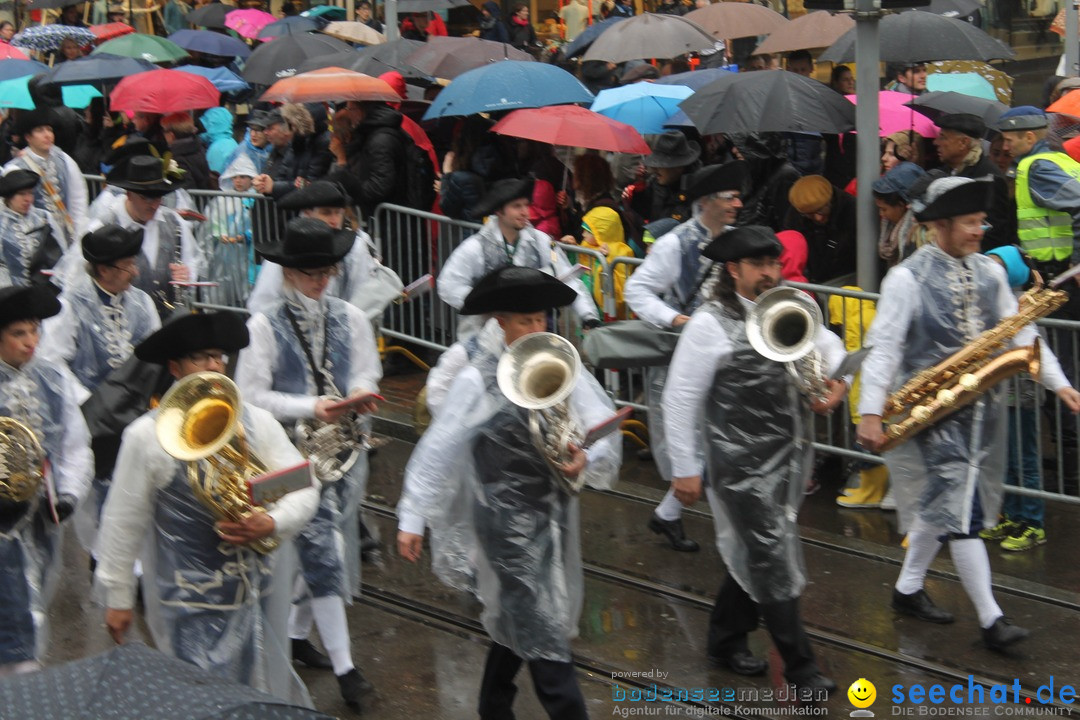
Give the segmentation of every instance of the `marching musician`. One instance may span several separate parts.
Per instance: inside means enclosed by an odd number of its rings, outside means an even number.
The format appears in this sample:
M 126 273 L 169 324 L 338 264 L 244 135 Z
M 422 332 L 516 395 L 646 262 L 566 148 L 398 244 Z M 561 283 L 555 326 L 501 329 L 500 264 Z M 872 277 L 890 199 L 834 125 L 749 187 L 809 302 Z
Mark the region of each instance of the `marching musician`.
M 275 203 L 279 210 L 297 211 L 300 217 L 309 217 L 322 221 L 335 230 L 343 230 L 345 222 L 345 209 L 349 199 L 342 187 L 334 182 L 319 180 L 288 193 Z M 342 261 L 339 273 L 330 279 L 326 292 L 328 296 L 352 302 L 360 285 L 370 276 L 374 262 L 370 253 L 371 237 L 362 230 L 358 230 L 351 248 Z M 253 312 L 266 312 L 280 301 L 283 281 L 282 267 L 264 257 L 257 280 L 247 303 L 247 308 Z
M 280 552 L 260 553 L 249 544 L 268 538 L 288 541 L 312 518 L 319 500 L 313 485 L 290 493 L 264 508 L 246 514 L 241 522 L 217 521 L 210 509 L 199 501 L 190 484 L 188 464 L 168 455 L 156 426 L 159 409 L 144 414 L 125 430 L 110 494 L 103 513 L 96 583 L 104 599 L 106 625 L 116 643 L 123 643 L 133 620 L 136 584 L 133 568 L 137 556 L 144 562 L 143 589 L 147 620 L 157 649 L 228 679 L 246 684 L 291 701 L 311 705 L 305 689 L 291 668 L 284 642 L 284 619 L 290 595 L 291 574 L 278 568 Z M 173 319 L 135 348 L 136 356 L 146 362 L 165 365 L 177 381 L 199 372 L 224 372 L 229 356 L 249 344 L 243 316 L 232 311 L 212 314 L 186 314 Z M 271 471 L 295 466 L 303 461 L 278 422 L 268 413 L 245 402 L 235 410 L 247 450 Z M 199 478 L 209 471 L 210 463 L 198 463 Z
M 139 273 L 137 258 L 143 243 L 142 229 L 127 230 L 115 225 L 106 225 L 86 234 L 79 245 L 84 263 L 78 272 L 72 271 L 60 296 L 61 312 L 44 322 L 40 352 L 44 357 L 67 366 L 84 389 L 84 400 L 95 394 L 109 375 L 127 363 L 135 346 L 160 327 L 160 320 L 153 301 L 144 291 L 132 286 Z M 95 456 L 94 497 L 87 509 L 95 526 L 107 492 L 119 438 L 94 439 Z M 92 551 L 92 541 L 82 538 Z
M 577 498 L 554 473 L 530 439 L 529 413 L 502 394 L 496 380 L 496 368 L 509 343 L 545 329 L 548 312 L 576 301 L 577 293 L 565 284 L 540 271 L 522 267 L 504 267 L 483 277 L 465 299 L 460 312 L 471 315 L 494 315 L 502 335 L 479 334 L 466 344 L 470 363 L 459 372 L 436 419 L 421 438 L 406 468 L 404 489 L 398 506 L 400 554 L 411 562 L 419 560 L 425 527 L 432 528 L 433 565 L 441 580 L 453 586 L 477 592 L 484 606 L 482 621 L 492 641 L 480 689 L 479 714 L 483 720 L 513 718 L 514 679 L 523 662 L 527 662 L 538 695 L 548 715 L 559 720 L 578 720 L 588 715 L 571 659 L 570 639 L 576 634 L 583 593 Z M 569 461 L 559 467 L 563 477 L 582 478 L 592 487 L 609 487 L 616 480 L 621 459 L 620 437 L 616 433 L 583 450 L 571 443 Z M 610 416 L 614 407 L 592 375 L 580 372 L 569 399 L 571 419 L 583 430 Z
M 48 213 L 55 227 L 63 232 L 62 244 L 66 247 L 72 246 L 87 228 L 88 194 L 86 183 L 76 162 L 66 153 L 55 145 L 54 125 L 58 123 L 57 110 L 46 107 L 20 112 L 13 131 L 22 137 L 26 146 L 20 155 L 7 163 L 4 168 L 5 173 L 20 168 L 37 174 L 42 180 L 35 188 L 34 206 Z
M 644 262 L 628 279 L 624 289 L 624 297 L 629 307 L 639 318 L 662 328 L 681 328 L 702 300 L 701 291 L 713 264 L 701 254 L 709 242 L 732 227 L 742 206 L 741 195 L 747 180 L 746 164 L 740 160 L 717 166 L 709 166 L 696 171 L 688 180 L 686 195 L 691 203 L 693 217 L 656 239 Z M 661 400 L 668 369 L 657 367 L 648 369 L 648 422 L 652 455 L 658 471 L 665 480 L 672 480 L 671 465 L 665 439 Z M 665 535 L 674 550 L 695 553 L 700 545 L 686 536 L 681 518 L 682 506 L 670 489 L 649 519 L 648 527 L 652 532 Z
M 825 397 L 811 400 L 799 391 L 785 364 L 766 359 L 747 341 L 748 317 L 761 294 L 779 284 L 782 245 L 770 228 L 748 225 L 724 233 L 705 248 L 702 256 L 717 263 L 717 278 L 706 301 L 694 312 L 683 331 L 674 354 L 663 395 L 664 426 L 669 442 L 675 497 L 686 506 L 698 501 L 703 491 L 701 453 L 706 457 L 705 490 L 715 522 L 717 544 L 729 573 L 720 588 L 709 622 L 707 650 L 710 660 L 742 675 L 757 675 L 766 671 L 766 662 L 750 654 L 747 635 L 763 621 L 784 662 L 784 677 L 803 691 L 830 691 L 837 686 L 819 670 L 799 613 L 799 600 L 807 581 L 796 518 L 813 457 L 812 410 L 824 414 L 839 404 L 847 388 L 844 381 L 826 380 Z M 843 341 L 820 325 L 813 340 L 828 374 L 836 370 L 844 356 Z
M 142 231 L 143 239 L 141 250 L 136 256 L 139 274 L 134 284 L 153 298 L 161 318 L 167 318 L 177 303 L 177 292 L 170 282 L 195 282 L 205 270 L 206 262 L 190 228 L 177 211 L 162 204 L 164 196 L 178 189 L 177 175 L 165 160 L 149 154 L 134 154 L 123 159 L 106 174 L 106 182 L 125 191 L 127 195 L 101 210 L 97 218 L 89 223 L 88 229 L 95 230 L 103 225 L 114 224 L 126 229 Z
M 473 212 L 474 217 L 488 216 L 486 222 L 477 233 L 467 238 L 449 255 L 438 277 L 437 290 L 441 300 L 460 311 L 467 296 L 480 279 L 496 269 L 507 266 L 525 267 L 542 270 L 557 278 L 565 276 L 572 268 L 563 250 L 557 247 L 551 237 L 533 227 L 528 218 L 534 183 L 532 179 L 503 179 L 495 182 Z M 566 282 L 576 293 L 573 303 L 574 310 L 587 329 L 601 324 L 599 314 L 590 294 L 579 278 L 571 278 Z M 463 339 L 479 330 L 480 325 L 469 318 L 460 318 L 458 336 Z
M 85 392 L 64 365 L 51 363 L 36 355 L 40 320 L 60 312 L 60 305 L 51 286 L 0 288 L 0 417 L 18 422 L 34 435 L 43 452 L 43 457 L 29 457 L 30 447 L 14 445 L 11 429 L 4 427 L 5 442 L 0 452 L 7 477 L 0 477 L 0 563 L 5 579 L 0 585 L 0 676 L 37 670 L 46 648 L 50 588 L 56 586 L 50 570 L 59 570 L 53 561 L 62 539 L 55 523 L 66 519 L 86 493 L 93 468 L 88 432 L 78 405 Z M 47 494 L 44 480 L 21 494 L 13 476 L 26 465 L 30 472 L 48 472 L 56 495 Z M 41 462 L 48 462 L 48 470 L 41 468 Z
M 360 400 L 376 392 L 383 372 L 370 323 L 361 311 L 343 300 L 327 295 L 327 288 L 354 245 L 353 232 L 337 230 L 317 219 L 305 217 L 289 221 L 283 241 L 263 249 L 264 258 L 281 266 L 283 288 L 276 304 L 249 319 L 250 347 L 240 355 L 237 371 L 238 385 L 253 404 L 267 410 L 288 427 L 300 420 L 317 425 L 343 422 L 343 446 L 307 449 L 330 456 L 355 455 L 353 464 L 340 478 L 323 477 L 318 513 L 295 540 L 303 576 L 297 580 L 304 599 L 292 607 L 289 626 L 293 657 L 311 667 L 332 668 L 338 679 L 342 697 L 351 707 L 360 708 L 361 696 L 374 689 L 353 662 L 344 603 L 359 593 L 358 512 L 367 479 L 367 458 L 354 413 L 365 414 L 375 410 L 374 400 Z M 317 651 L 308 639 L 313 619 L 330 658 Z M 342 398 L 359 399 L 357 403 L 343 407 Z
M 933 227 L 937 239 L 888 272 L 866 342 L 872 349 L 863 365 L 859 413 L 863 416 L 856 436 L 865 449 L 876 450 L 886 441 L 881 420 L 888 392 L 916 373 L 943 361 L 1019 309 L 1002 266 L 978 252 L 985 230 L 986 211 L 991 201 L 991 182 L 949 176 L 932 182 L 921 199 L 913 205 L 916 219 Z M 975 607 L 984 644 L 999 651 L 1026 637 L 1029 631 L 1007 621 L 993 596 L 989 560 L 978 530 L 995 525 L 1001 505 L 1006 447 L 1004 386 L 982 395 L 976 402 L 931 425 L 928 429 L 884 454 L 894 486 L 902 528 L 907 530 L 908 548 L 891 600 L 895 611 L 932 623 L 952 623 L 955 617 L 935 604 L 924 590 L 925 573 L 945 540 L 949 542 L 950 554 L 965 591 Z M 1055 357 L 1043 354 L 1039 379 L 1074 413 L 1080 410 L 1080 393 L 1070 387 Z M 1033 325 L 1028 325 L 1013 336 L 1012 346 L 1030 346 L 1037 336 Z
M 0 179 L 0 269 L 0 285 L 25 285 L 43 283 L 49 281 L 40 271 L 51 269 L 60 259 L 64 253 L 63 234 L 54 229 L 51 217 L 43 210 L 34 206 L 34 193 L 41 177 L 33 172 L 18 168 L 5 173 Z

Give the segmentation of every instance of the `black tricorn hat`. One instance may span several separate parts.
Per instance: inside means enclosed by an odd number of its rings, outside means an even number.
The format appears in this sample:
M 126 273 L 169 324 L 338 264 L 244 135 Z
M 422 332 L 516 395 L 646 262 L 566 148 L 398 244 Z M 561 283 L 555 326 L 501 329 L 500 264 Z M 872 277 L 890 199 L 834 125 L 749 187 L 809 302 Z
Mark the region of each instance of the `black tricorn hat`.
M 43 107 L 30 110 L 24 110 L 20 112 L 14 124 L 13 130 L 16 135 L 24 136 L 35 128 L 42 126 L 48 126 L 52 127 L 58 123 L 58 114 L 52 107 Z
M 466 298 L 459 314 L 464 315 L 475 315 L 498 312 L 532 313 L 545 311 L 571 304 L 578 297 L 574 290 L 556 278 L 536 269 L 514 266 L 508 266 L 493 271 L 480 279 Z
M 697 142 L 688 141 L 684 133 L 677 131 L 667 131 L 659 136 L 652 145 L 652 152 L 644 157 L 642 162 L 645 166 L 663 168 L 688 166 L 695 162 L 700 156 L 702 150 Z
M 0 179 L 0 197 L 7 198 L 22 190 L 27 190 L 35 187 L 40 180 L 40 176 L 36 173 L 25 169 L 17 168 L 3 175 Z
M 38 320 L 50 317 L 59 313 L 61 309 L 61 304 L 57 297 L 56 288 L 50 284 L 25 286 L 11 286 L 0 289 L 0 330 L 13 322 L 24 320 Z
M 116 140 L 110 147 L 108 152 L 103 161 L 106 166 L 113 168 L 132 157 L 138 155 L 149 155 L 157 157 L 158 150 L 149 140 L 141 136 L 130 134 Z
M 930 183 L 923 196 L 911 204 L 915 219 L 920 222 L 951 218 L 975 213 L 988 211 L 992 203 L 993 183 L 988 179 L 974 179 L 951 176 L 934 180 Z
M 277 205 L 280 209 L 289 210 L 300 210 L 318 207 L 324 207 L 345 208 L 349 197 L 339 183 L 323 180 L 319 180 L 310 183 L 303 188 L 290 191 L 278 200 Z
M 750 225 L 735 228 L 723 233 L 712 240 L 702 252 L 704 256 L 717 262 L 734 262 L 745 258 L 764 257 L 779 257 L 784 247 L 770 227 L 755 225 Z
M 81 242 L 83 257 L 89 262 L 95 264 L 108 264 L 120 259 L 137 256 L 141 251 L 143 239 L 143 228 L 126 229 L 114 224 L 108 224 L 84 235 Z
M 249 344 L 249 335 L 244 317 L 241 313 L 231 311 L 186 314 L 169 320 L 162 327 L 142 341 L 134 350 L 135 356 L 142 361 L 157 364 L 165 364 L 193 353 L 213 349 L 221 350 L 227 353 L 235 353 Z
M 135 154 L 121 161 L 106 175 L 106 182 L 111 185 L 149 197 L 160 197 L 181 187 L 180 183 L 175 183 L 166 177 L 165 171 L 166 167 L 164 160 L 149 154 Z
M 324 222 L 313 218 L 295 218 L 288 223 L 283 241 L 267 246 L 260 251 L 265 258 L 284 267 L 301 269 L 326 267 L 334 265 L 342 260 L 349 252 L 354 244 L 355 236 L 353 232 L 345 230 L 335 230 Z
M 748 174 L 747 164 L 739 159 L 719 165 L 709 165 L 698 170 L 689 177 L 686 192 L 687 198 L 692 201 L 713 193 L 727 191 L 744 191 L 747 182 Z
M 493 213 L 499 210 L 508 203 L 518 199 L 523 198 L 531 200 L 533 192 L 534 182 L 533 178 L 523 178 L 521 179 L 505 179 L 496 181 L 472 211 L 475 217 L 482 217 Z

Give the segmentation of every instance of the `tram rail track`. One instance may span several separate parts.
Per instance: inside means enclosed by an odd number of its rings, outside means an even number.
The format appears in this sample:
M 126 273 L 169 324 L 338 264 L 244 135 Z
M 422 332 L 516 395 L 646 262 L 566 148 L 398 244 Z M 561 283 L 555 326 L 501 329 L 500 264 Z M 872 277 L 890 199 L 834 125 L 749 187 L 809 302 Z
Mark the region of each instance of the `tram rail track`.
M 956 683 L 967 684 L 970 678 L 972 683 L 988 688 L 1011 679 L 1004 676 L 995 676 L 978 669 L 957 667 L 861 641 L 807 621 L 806 630 L 812 642 L 847 653 L 871 657 L 924 674 L 947 685 Z M 621 570 L 583 561 L 583 570 L 586 577 L 613 585 L 620 586 L 652 596 L 677 600 L 691 607 L 707 613 L 712 609 L 713 599 L 705 595 Z M 361 507 L 384 519 L 397 519 L 394 509 L 386 505 L 365 500 Z M 579 666 L 591 672 L 600 672 L 606 677 L 619 670 L 601 664 L 583 659 Z M 477 621 L 457 615 L 457 622 L 484 632 Z M 1020 694 L 1021 702 L 1028 698 L 1036 700 L 1036 690 L 1022 687 Z M 443 609 L 433 610 L 431 606 L 421 612 L 437 616 L 454 614 Z M 1060 703 L 1046 703 L 1047 707 L 1054 707 L 1065 713 L 1070 710 L 1070 706 Z M 371 590 L 379 597 L 390 597 L 396 595 L 372 586 Z M 425 606 L 414 599 L 403 599 L 406 605 Z M 824 545 L 829 549 L 846 550 L 841 546 Z M 628 494 L 599 491 L 626 498 Z M 651 499 L 630 497 L 651 504 Z M 867 559 L 878 559 L 872 554 L 866 553 Z M 1043 600 L 1039 595 L 1028 599 Z M 707 513 L 694 511 L 699 514 L 708 517 Z

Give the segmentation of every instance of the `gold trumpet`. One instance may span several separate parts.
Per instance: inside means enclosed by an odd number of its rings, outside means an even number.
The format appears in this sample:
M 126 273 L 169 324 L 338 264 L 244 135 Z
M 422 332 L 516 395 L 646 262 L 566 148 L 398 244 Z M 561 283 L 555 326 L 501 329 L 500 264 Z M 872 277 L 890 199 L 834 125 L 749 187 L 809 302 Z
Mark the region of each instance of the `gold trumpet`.
M 196 498 L 220 521 L 240 522 L 253 513 L 266 511 L 251 503 L 248 483 L 252 478 L 266 473 L 267 469 L 260 459 L 251 452 L 246 442 L 239 416 L 241 401 L 239 390 L 233 381 L 223 374 L 212 372 L 200 372 L 185 377 L 174 384 L 162 398 L 158 408 L 156 431 L 158 440 L 169 455 L 187 463 L 188 480 Z M 278 540 L 269 536 L 250 542 L 247 546 L 261 553 L 269 553 L 278 546 Z M 199 460 L 205 460 L 208 466 L 200 479 Z

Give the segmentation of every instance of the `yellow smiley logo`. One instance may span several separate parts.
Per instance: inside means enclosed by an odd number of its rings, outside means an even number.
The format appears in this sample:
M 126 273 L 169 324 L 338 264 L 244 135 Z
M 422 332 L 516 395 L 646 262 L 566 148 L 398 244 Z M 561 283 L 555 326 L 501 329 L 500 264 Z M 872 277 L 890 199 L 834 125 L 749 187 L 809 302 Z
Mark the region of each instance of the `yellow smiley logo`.
M 860 709 L 864 709 L 872 705 L 876 698 L 876 688 L 872 683 L 864 678 L 861 678 L 852 683 L 847 692 L 848 698 L 852 705 Z

